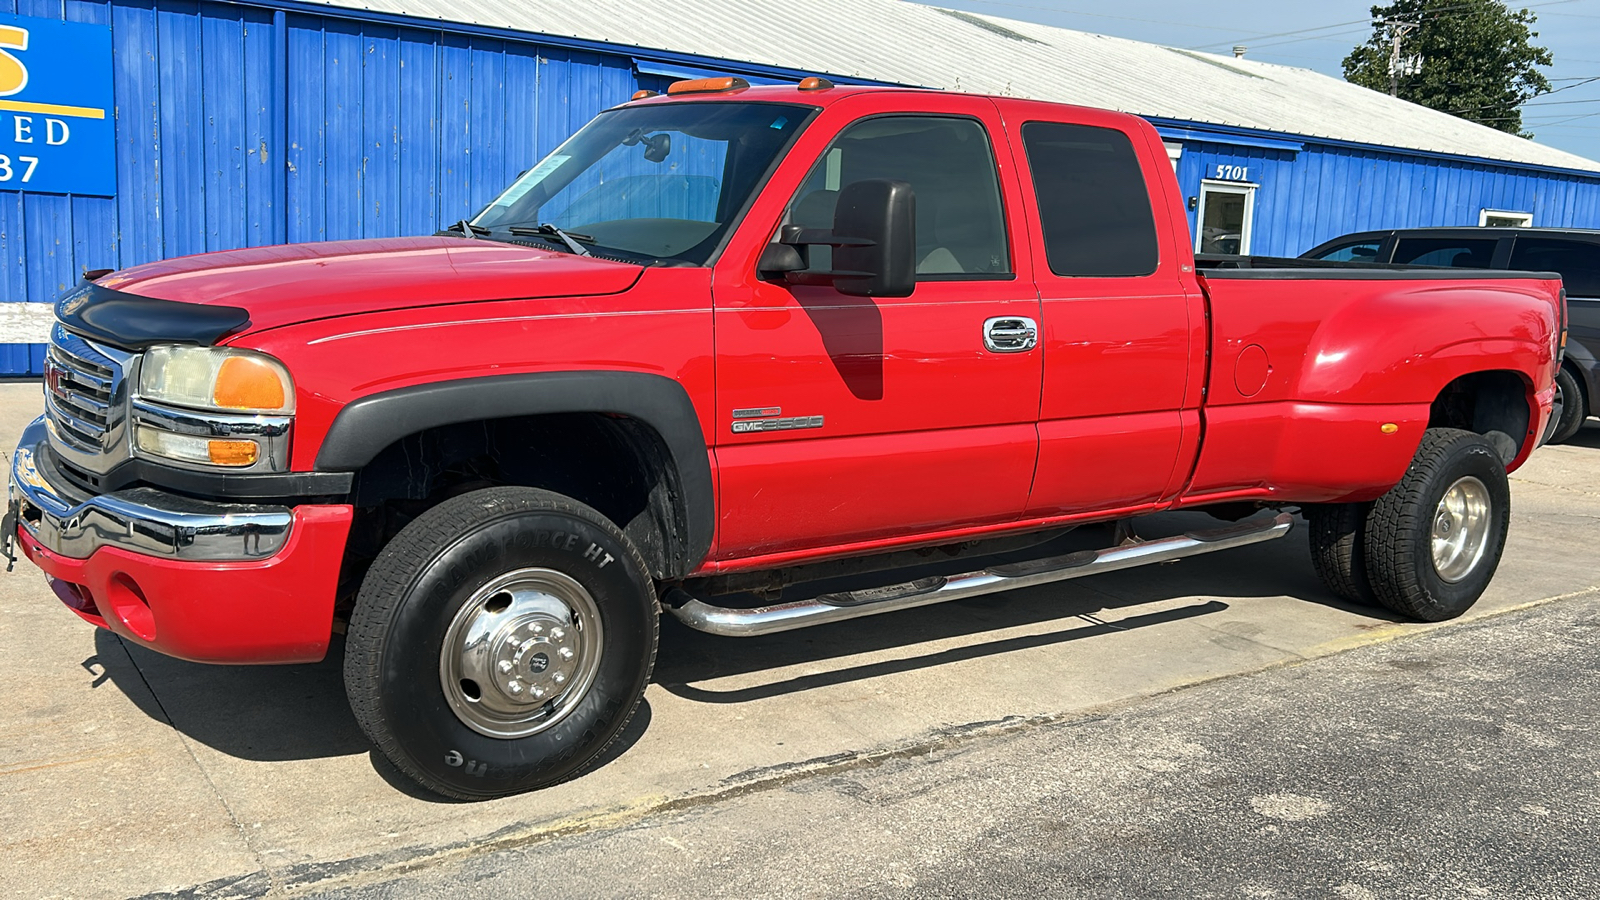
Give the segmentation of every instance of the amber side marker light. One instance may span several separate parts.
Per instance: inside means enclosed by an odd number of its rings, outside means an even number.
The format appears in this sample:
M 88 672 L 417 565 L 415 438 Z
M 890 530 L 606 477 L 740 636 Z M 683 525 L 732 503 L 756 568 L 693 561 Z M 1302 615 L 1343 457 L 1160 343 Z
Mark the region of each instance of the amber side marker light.
M 745 79 L 736 77 L 721 77 L 679 81 L 670 85 L 667 92 L 670 96 L 692 93 L 724 92 L 747 89 L 751 86 Z
M 825 78 L 813 76 L 814 77 L 808 77 L 799 82 L 798 89 L 804 91 L 820 91 L 832 89 L 835 86 L 833 82 Z
M 635 101 L 651 97 L 658 96 L 660 93 L 652 90 L 639 90 L 632 95 L 630 99 Z

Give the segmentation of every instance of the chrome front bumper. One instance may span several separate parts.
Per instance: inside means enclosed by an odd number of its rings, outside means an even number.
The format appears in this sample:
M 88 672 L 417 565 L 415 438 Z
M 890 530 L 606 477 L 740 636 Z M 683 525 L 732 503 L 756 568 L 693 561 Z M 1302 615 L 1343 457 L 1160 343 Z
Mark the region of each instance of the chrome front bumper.
M 51 465 L 40 454 L 48 439 L 44 416 L 25 428 L 12 459 L 8 521 L 14 520 L 48 551 L 68 558 L 86 559 L 101 547 L 114 547 L 141 554 L 190 561 L 242 561 L 263 559 L 275 555 L 288 541 L 293 517 L 291 509 L 280 506 L 220 503 L 191 499 L 152 488 L 136 488 L 90 496 L 59 476 L 46 478 Z M 8 546 L 14 535 L 9 532 L 2 537 Z

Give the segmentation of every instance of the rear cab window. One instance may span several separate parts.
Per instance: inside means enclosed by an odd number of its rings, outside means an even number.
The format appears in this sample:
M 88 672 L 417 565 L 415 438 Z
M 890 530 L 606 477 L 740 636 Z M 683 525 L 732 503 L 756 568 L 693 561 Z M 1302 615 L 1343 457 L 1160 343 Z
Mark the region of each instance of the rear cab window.
M 1135 149 L 1125 132 L 1109 128 L 1064 123 L 1030 122 L 1023 125 L 1020 133 L 1032 175 L 1049 269 L 1060 277 L 1135 277 L 1152 275 L 1158 268 L 1160 252 L 1151 200 Z

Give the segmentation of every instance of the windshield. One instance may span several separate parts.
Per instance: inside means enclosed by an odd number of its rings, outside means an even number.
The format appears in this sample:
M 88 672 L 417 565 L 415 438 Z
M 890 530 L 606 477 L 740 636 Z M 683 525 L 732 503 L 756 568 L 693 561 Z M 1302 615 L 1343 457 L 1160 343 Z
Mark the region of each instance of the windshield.
M 768 172 L 775 159 L 814 112 L 812 107 L 767 103 L 694 102 L 646 105 L 603 112 L 510 186 L 470 223 L 493 234 L 552 225 L 599 253 L 614 252 L 701 265 L 707 261 Z

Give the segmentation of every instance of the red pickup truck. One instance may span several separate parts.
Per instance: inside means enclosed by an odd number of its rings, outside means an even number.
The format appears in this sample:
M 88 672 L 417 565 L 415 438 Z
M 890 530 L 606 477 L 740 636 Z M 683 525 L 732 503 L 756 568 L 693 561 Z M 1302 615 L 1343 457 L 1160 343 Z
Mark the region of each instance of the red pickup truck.
M 662 611 L 713 634 L 759 635 L 1280 538 L 1304 509 L 1319 573 L 1337 594 L 1427 620 L 1460 615 L 1493 576 L 1509 525 L 1507 477 L 1533 450 L 1549 415 L 1565 326 L 1559 279 L 1531 273 L 1253 265 L 1196 271 L 1180 193 L 1157 133 L 1135 116 L 1014 99 L 833 85 L 821 79 L 760 89 L 722 79 L 679 84 L 602 113 L 475 216 L 436 236 L 231 250 L 92 275 L 59 302 L 45 378 L 45 415 L 26 430 L 14 455 L 8 535 L 82 619 L 167 655 L 222 664 L 318 661 L 342 631 L 349 702 L 377 747 L 420 784 L 450 797 L 489 797 L 547 785 L 582 772 L 625 726 L 650 679 Z M 1141 541 L 1132 523 L 1151 512 L 1204 507 L 1233 524 Z

